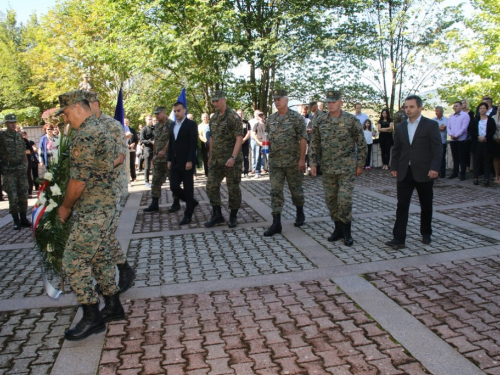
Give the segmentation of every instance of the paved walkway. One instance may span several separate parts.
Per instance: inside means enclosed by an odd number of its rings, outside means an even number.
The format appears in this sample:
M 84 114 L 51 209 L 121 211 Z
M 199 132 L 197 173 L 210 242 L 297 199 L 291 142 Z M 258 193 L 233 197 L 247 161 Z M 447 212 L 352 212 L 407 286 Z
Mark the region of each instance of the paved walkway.
M 195 196 L 200 202 L 191 225 L 178 227 L 183 212 L 168 214 L 171 196 L 166 185 L 162 191 L 160 213 L 144 214 L 141 210 L 149 203 L 150 194 L 141 181 L 133 185 L 124 206 L 118 231 L 119 239 L 137 273 L 135 284 L 122 298 L 127 314 L 126 320 L 110 323 L 106 332 L 76 343 L 63 340 L 63 331 L 80 319 L 74 295 L 65 293 L 57 300 L 50 300 L 44 293 L 38 259 L 29 230 L 12 231 L 6 202 L 0 202 L 0 374 L 52 374 L 56 375 L 133 374 L 439 374 L 447 375 L 500 374 L 500 207 L 500 187 L 473 186 L 472 181 L 440 180 L 435 184 L 435 206 L 433 243 L 429 246 L 420 243 L 418 202 L 414 201 L 411 210 L 407 248 L 395 252 L 383 244 L 390 238 L 395 216 L 395 182 L 386 171 L 377 169 L 363 175 L 357 181 L 354 199 L 353 247 L 326 241 L 333 227 L 324 203 L 321 178 L 304 180 L 307 224 L 300 228 L 293 227 L 295 213 L 287 190 L 287 202 L 283 214 L 283 234 L 266 239 L 262 234 L 271 221 L 268 178 L 242 180 L 243 205 L 239 215 L 240 225 L 234 229 L 222 226 L 207 230 L 202 224 L 210 217 L 210 208 L 204 187 L 205 179 L 200 177 L 195 184 Z M 223 187 L 223 200 L 227 200 L 227 189 Z

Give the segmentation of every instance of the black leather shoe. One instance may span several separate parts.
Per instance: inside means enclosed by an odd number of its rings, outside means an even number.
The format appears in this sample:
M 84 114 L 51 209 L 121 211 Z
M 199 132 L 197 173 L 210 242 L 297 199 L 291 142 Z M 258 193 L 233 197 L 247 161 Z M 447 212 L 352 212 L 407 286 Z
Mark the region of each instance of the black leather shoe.
M 21 225 L 19 217 L 19 214 L 15 213 L 17 214 L 11 214 L 13 218 L 14 224 L 14 230 L 19 230 L 21 229 Z
M 458 175 L 453 174 L 448 177 L 446 178 L 449 179 L 453 179 L 458 177 Z
M 464 176 L 460 176 L 459 179 L 461 181 L 463 181 L 467 178 Z
M 303 207 L 298 207 L 297 205 L 296 210 L 296 219 L 294 225 L 295 227 L 299 227 L 303 225 L 305 222 L 305 215 L 303 209 Z
M 385 242 L 385 245 L 392 247 L 394 249 L 400 249 L 405 248 L 405 243 L 403 242 L 401 242 L 395 239 L 392 239 L 392 240 Z
M 174 200 L 173 204 L 171 206 L 168 211 L 170 213 L 174 213 L 180 210 L 181 208 L 180 204 L 178 199 L 176 200 Z
M 426 235 L 422 237 L 422 243 L 425 244 L 430 244 L 432 242 L 431 237 L 430 235 Z
M 27 219 L 26 214 L 25 212 L 19 214 L 20 216 L 20 221 L 21 227 L 25 227 L 30 228 L 31 226 L 31 222 Z
M 282 233 L 281 216 L 280 214 L 274 214 L 273 217 L 273 221 L 272 225 L 268 228 L 268 230 L 264 232 L 264 236 L 269 237 L 269 236 L 273 236 L 275 234 L 280 234 Z
M 483 185 L 484 186 L 486 187 L 490 185 L 489 183 L 489 179 L 485 179 L 487 180 L 484 180 Z
M 192 221 L 190 217 L 186 216 L 185 215 L 179 223 L 180 226 L 185 225 L 191 223 L 191 221 Z
M 228 226 L 230 228 L 234 228 L 238 225 L 237 218 L 238 209 L 231 209 L 230 214 Z
M 128 263 L 128 262 L 123 263 L 125 264 L 119 264 L 117 265 L 119 272 L 119 280 L 118 285 L 120 289 L 120 293 L 124 293 L 126 291 L 131 287 L 136 275 L 134 270 L 132 268 Z
M 353 239 L 351 233 L 351 222 L 350 222 L 346 224 L 342 223 L 343 231 L 344 245 L 348 246 L 352 246 L 353 244 Z
M 479 185 L 478 179 L 474 179 L 473 181 L 473 185 L 477 185 L 475 186 Z
M 335 223 L 335 227 L 333 232 L 331 236 L 326 239 L 330 242 L 334 242 L 338 240 L 343 238 L 343 232 L 342 223 L 338 221 L 337 222 L 333 222 Z
M 104 296 L 105 305 L 101 312 L 103 319 L 107 322 L 112 321 L 121 320 L 125 318 L 125 314 L 119 298 L 119 292 L 114 295 L 110 296 Z
M 209 228 L 214 226 L 218 224 L 224 224 L 225 220 L 223 216 L 222 217 L 221 207 L 219 206 L 213 206 L 213 212 L 211 217 L 209 221 L 205 223 L 204 222 L 204 226 Z
M 92 334 L 101 332 L 106 329 L 105 322 L 101 313 L 99 310 L 99 302 L 94 304 L 88 304 L 82 305 L 83 315 L 82 319 L 78 322 L 74 328 L 65 331 L 65 339 L 71 341 L 77 341 L 86 338 Z
M 145 212 L 158 212 L 159 210 L 159 206 L 158 204 L 159 198 L 152 198 L 152 202 L 151 203 L 148 207 L 143 210 Z

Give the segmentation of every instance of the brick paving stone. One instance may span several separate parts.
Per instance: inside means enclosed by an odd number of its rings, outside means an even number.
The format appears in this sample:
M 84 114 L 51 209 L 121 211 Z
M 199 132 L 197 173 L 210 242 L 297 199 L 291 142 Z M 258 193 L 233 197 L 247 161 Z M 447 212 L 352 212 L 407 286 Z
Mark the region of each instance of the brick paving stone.
M 282 236 L 265 237 L 251 229 L 238 229 L 230 231 L 222 231 L 131 240 L 128 255 L 129 261 L 136 271 L 135 287 L 141 287 L 209 280 L 260 275 L 311 269 L 316 268 L 298 249 Z
M 268 197 L 270 194 L 270 183 L 269 179 L 251 179 L 249 180 L 242 180 L 241 185 L 242 187 L 257 197 Z M 321 176 L 314 179 L 305 175 L 303 182 L 303 189 L 306 197 L 312 194 L 316 195 L 323 196 L 323 188 Z M 287 184 L 285 184 L 284 189 L 284 195 L 286 196 L 286 200 L 288 200 L 290 196 L 290 192 L 288 188 Z
M 5 245 L 9 244 L 28 243 L 33 243 L 33 239 L 32 232 L 29 228 L 21 228 L 21 230 L 13 230 L 13 224 L 9 223 L 8 224 L 0 228 L 0 244 Z
M 462 208 L 458 208 L 438 210 L 438 212 L 473 224 L 494 230 L 498 230 L 500 226 L 500 209 L 495 203 L 490 205 L 476 205 L 472 207 Z M 498 199 L 498 194 L 488 198 L 493 198 Z
M 102 372 L 131 370 L 149 374 L 159 373 L 160 369 L 173 374 L 336 374 L 349 373 L 368 374 L 373 373 L 412 374 L 403 367 L 415 364 L 420 368 L 420 364 L 413 358 L 369 317 L 329 280 L 321 280 L 282 285 L 264 286 L 217 292 L 141 300 L 123 301 L 127 314 L 126 322 L 113 322 L 107 332 L 100 365 Z M 148 326 L 139 324 L 140 317 L 153 317 L 159 323 L 156 332 L 146 332 Z M 200 318 L 203 311 L 216 311 L 209 320 L 198 320 L 198 327 L 192 328 L 195 320 L 185 319 L 189 317 Z M 152 312 L 167 309 L 183 318 L 173 321 L 168 318 L 169 314 L 156 314 Z M 284 293 L 287 297 L 287 306 L 300 305 L 301 309 L 289 310 L 281 304 Z M 285 311 L 289 319 L 281 320 L 273 318 L 272 314 Z M 246 324 L 242 324 L 234 315 L 244 310 L 244 314 Z M 342 310 L 343 314 L 331 313 L 323 304 Z M 262 310 L 269 316 L 262 320 L 257 318 Z M 233 327 L 228 335 L 224 334 L 226 324 Z M 304 317 L 308 318 L 309 325 L 298 324 Z M 160 337 L 159 341 L 147 339 L 148 335 Z M 491 339 L 486 337 L 482 343 L 484 348 Z M 478 346 L 477 353 L 478 358 L 483 347 Z
M 465 229 L 460 228 L 440 220 L 433 219 L 433 231 L 432 242 L 429 246 L 422 244 L 419 230 L 420 214 L 410 214 L 405 249 L 395 250 L 384 244 L 393 237 L 391 233 L 395 218 L 394 216 L 381 216 L 374 220 L 370 219 L 370 226 L 365 225 L 362 220 L 353 222 L 352 229 L 354 243 L 352 247 L 345 246 L 342 241 L 328 242 L 327 238 L 333 230 L 333 224 L 330 220 L 311 223 L 307 223 L 300 228 L 309 236 L 331 252 L 342 261 L 347 264 L 353 264 L 417 256 L 437 253 L 485 247 L 498 244 L 500 241 Z M 454 233 L 453 237 L 448 236 L 450 232 Z
M 20 310 L 5 312 L 0 312 L 0 353 L 0 373 L 46 374 L 50 373 L 52 367 L 64 341 L 63 334 L 54 337 L 48 336 L 59 328 L 63 331 L 68 328 L 76 312 L 76 307 L 67 307 L 65 308 L 51 308 Z
M 500 256 L 492 256 L 487 258 L 478 258 L 460 261 L 454 261 L 442 264 L 432 264 L 421 268 L 415 267 L 405 268 L 397 272 L 386 271 L 377 273 L 367 274 L 365 278 L 377 285 L 382 285 L 379 289 L 407 310 L 472 362 L 482 369 L 488 369 L 491 373 L 500 372 L 500 311 L 497 307 L 500 283 L 497 277 L 500 267 Z M 417 297 L 418 293 L 414 293 L 417 289 L 425 293 L 425 288 L 433 300 Z M 396 297 L 402 294 L 414 297 L 408 297 L 409 302 L 404 302 Z M 474 283 L 463 283 L 468 278 L 474 279 Z M 394 352 L 394 349 L 386 349 L 385 352 Z M 479 301 L 476 297 L 479 293 L 482 297 Z M 485 290 L 486 286 L 494 292 Z M 414 305 L 418 305 L 418 309 L 414 309 Z M 456 308 L 457 304 L 464 307 Z
M 205 187 L 203 181 L 205 180 L 195 181 L 194 198 L 199 201 L 209 201 Z M 159 200 L 159 205 L 171 205 L 173 202 L 172 194 L 168 186 L 169 185 L 168 180 L 163 186 Z M 151 202 L 152 198 L 151 194 L 151 190 L 147 190 L 142 193 L 140 205 L 142 207 L 147 207 Z M 227 201 L 228 197 L 227 186 L 224 182 L 221 186 L 221 199 Z M 183 202 L 181 202 L 181 206 L 185 206 Z

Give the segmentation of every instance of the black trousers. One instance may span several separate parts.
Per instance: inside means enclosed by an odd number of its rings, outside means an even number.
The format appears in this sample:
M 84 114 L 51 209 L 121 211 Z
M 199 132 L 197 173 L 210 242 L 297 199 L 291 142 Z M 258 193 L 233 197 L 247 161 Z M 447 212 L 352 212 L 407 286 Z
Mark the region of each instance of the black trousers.
M 381 139 L 380 140 L 380 145 L 382 161 L 383 165 L 389 165 L 390 161 L 392 142 L 392 138 L 383 138 Z
M 178 198 L 186 203 L 186 209 L 184 213 L 185 216 L 190 217 L 192 216 L 194 209 L 194 167 L 190 170 L 181 170 L 177 167 L 173 166 L 170 171 L 170 188 L 174 196 L 176 195 Z M 183 188 L 181 188 L 181 181 L 183 185 Z
M 440 175 L 441 177 L 445 177 L 446 171 L 446 159 L 447 143 L 445 143 L 441 146 L 443 146 L 443 153 L 440 168 Z
M 373 144 L 368 144 L 367 147 L 368 147 L 368 151 L 367 156 L 365 162 L 365 167 L 371 167 L 371 160 L 372 148 Z
M 129 164 L 130 176 L 131 180 L 136 180 L 136 171 L 135 166 L 136 156 L 136 152 L 130 152 L 129 155 Z
M 204 172 L 205 176 L 208 176 L 208 148 L 205 142 L 201 142 L 200 140 L 200 150 L 204 168 Z
M 487 143 L 477 142 L 474 156 L 473 177 L 474 179 L 478 179 L 480 170 L 482 169 L 484 176 L 484 180 L 489 180 L 490 173 L 492 164 L 493 155 L 487 151 Z
M 250 144 L 249 146 L 249 141 L 246 142 L 242 144 L 243 161 L 244 169 L 243 173 L 246 174 L 250 173 L 249 172 L 249 150 Z
M 415 181 L 412 171 L 410 166 L 404 179 L 397 182 L 397 199 L 398 199 L 396 215 L 396 221 L 393 230 L 393 235 L 396 240 L 404 243 L 406 239 L 406 231 L 408 222 L 409 210 L 412 194 L 416 188 L 419 198 L 421 209 L 420 232 L 422 236 L 431 235 L 433 231 L 431 227 L 433 207 L 433 185 L 434 181 L 422 182 Z
M 450 144 L 453 160 L 453 175 L 458 177 L 459 173 L 459 167 L 460 169 L 460 177 L 465 177 L 466 171 L 466 140 L 462 141 L 451 141 Z
M 151 148 L 144 147 L 143 151 L 144 161 L 144 170 L 145 182 L 149 182 L 149 178 L 152 168 L 153 149 Z

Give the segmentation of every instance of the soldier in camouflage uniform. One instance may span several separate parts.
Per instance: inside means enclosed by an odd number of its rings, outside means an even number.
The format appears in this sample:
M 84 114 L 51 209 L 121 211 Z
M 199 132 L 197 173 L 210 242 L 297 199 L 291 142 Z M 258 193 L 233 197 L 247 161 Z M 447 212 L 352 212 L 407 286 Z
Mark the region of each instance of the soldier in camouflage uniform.
M 394 113 L 394 124 L 397 124 L 402 122 L 406 120 L 407 118 L 405 111 L 405 104 L 402 104 L 400 108 L 397 112 Z
M 169 171 L 167 167 L 167 154 L 169 143 L 170 131 L 174 123 L 167 117 L 165 106 L 157 106 L 154 111 L 155 116 L 158 121 L 155 126 L 153 150 L 153 164 L 152 193 L 152 203 L 143 212 L 159 212 L 159 199 L 161 195 L 161 187 L 164 182 L 166 177 L 169 178 Z M 174 201 L 168 212 L 172 213 L 180 210 L 180 205 L 178 197 L 174 194 L 173 195 Z
M 110 239 L 110 245 L 111 255 L 119 271 L 119 282 L 118 284 L 121 294 L 130 288 L 135 277 L 135 272 L 128 263 L 124 252 L 116 237 L 116 232 L 119 221 L 121 209 L 121 199 L 128 193 L 127 188 L 127 178 L 124 163 L 126 152 L 126 142 L 124 128 L 122 124 L 113 118 L 103 113 L 100 108 L 100 103 L 97 96 L 97 93 L 88 91 L 85 93 L 90 105 L 92 113 L 109 131 L 113 139 L 114 154 L 113 161 L 114 168 L 113 173 L 113 183 L 116 200 L 116 210 L 111 225 L 111 232 L 113 235 Z
M 226 178 L 229 196 L 229 200 L 230 216 L 228 226 L 232 228 L 237 226 L 237 214 L 241 204 L 241 192 L 240 188 L 242 156 L 241 150 L 243 135 L 242 121 L 239 115 L 233 110 L 226 106 L 225 92 L 216 89 L 212 95 L 211 99 L 216 111 L 210 120 L 209 127 L 210 131 L 209 152 L 209 173 L 206 188 L 208 197 L 213 208 L 213 212 L 210 220 L 204 224 L 207 227 L 212 227 L 217 224 L 221 224 L 225 222 L 221 209 L 221 204 L 220 189 L 222 180 Z
M 18 230 L 22 227 L 29 227 L 32 225 L 26 217 L 29 186 L 28 178 L 26 172 L 27 159 L 25 142 L 20 134 L 16 131 L 17 119 L 14 114 L 9 114 L 5 116 L 4 122 L 7 126 L 7 131 L 0 131 L 0 162 L 3 172 L 3 189 L 7 192 L 9 203 L 9 209 L 14 221 L 14 229 Z
M 70 178 L 62 205 L 58 209 L 59 218 L 63 223 L 71 217 L 71 228 L 63 259 L 64 271 L 70 282 L 71 287 L 76 294 L 78 302 L 82 305 L 83 317 L 74 328 L 65 331 L 65 338 L 69 340 L 80 340 L 90 335 L 105 330 L 105 321 L 123 319 L 124 311 L 119 299 L 119 289 L 115 282 L 115 266 L 110 253 L 111 224 L 116 208 L 115 192 L 113 188 L 113 158 L 109 156 L 115 154 L 114 141 L 108 129 L 93 116 L 85 92 L 78 90 L 59 95 L 60 108 L 56 115 L 63 113 L 65 122 L 70 124 L 75 131 L 70 150 Z M 100 312 L 98 296 L 94 289 L 92 277 L 96 279 L 104 295 L 105 306 Z
M 271 187 L 271 203 L 273 222 L 269 229 L 265 231 L 264 236 L 271 236 L 282 231 L 281 220 L 281 214 L 284 203 L 283 187 L 286 179 L 292 197 L 292 202 L 296 207 L 296 220 L 294 226 L 301 227 L 305 221 L 305 216 L 303 211 L 304 199 L 302 184 L 305 167 L 305 156 L 307 145 L 307 137 L 305 121 L 302 115 L 288 108 L 288 94 L 286 90 L 279 89 L 273 91 L 273 97 L 277 112 L 270 115 L 266 121 L 266 131 L 269 135 L 270 152 L 269 157 Z
M 353 242 L 351 234 L 352 208 L 352 200 L 355 178 L 362 173 L 367 153 L 367 147 L 362 128 L 358 119 L 353 115 L 341 110 L 342 104 L 341 91 L 329 90 L 326 94 L 328 113 L 321 114 L 313 120 L 313 136 L 311 144 L 311 175 L 316 176 L 316 167 L 320 162 L 323 172 L 323 184 L 326 203 L 329 209 L 331 217 L 335 224 L 334 233 L 327 239 L 332 242 L 343 238 L 345 245 L 352 246 Z M 358 150 L 357 159 L 356 158 L 356 145 Z

